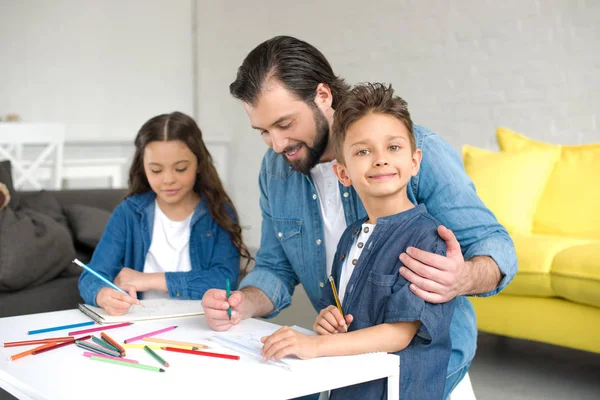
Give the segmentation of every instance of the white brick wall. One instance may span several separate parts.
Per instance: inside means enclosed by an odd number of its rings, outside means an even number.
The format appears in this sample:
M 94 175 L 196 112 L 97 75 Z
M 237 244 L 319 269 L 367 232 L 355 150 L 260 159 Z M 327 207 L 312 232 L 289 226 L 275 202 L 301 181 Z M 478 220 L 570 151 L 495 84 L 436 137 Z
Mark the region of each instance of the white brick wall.
M 253 132 L 240 104 L 228 96 L 227 88 L 244 56 L 261 41 L 278 34 L 291 34 L 315 44 L 329 59 L 336 72 L 352 83 L 371 80 L 392 82 L 399 94 L 407 100 L 415 121 L 436 131 L 458 149 L 465 143 L 492 149 L 496 147 L 494 133 L 497 126 L 506 126 L 536 139 L 559 143 L 577 143 L 600 142 L 599 126 L 600 114 L 600 2 L 595 0 L 503 0 L 412 0 L 368 1 L 316 0 L 296 1 L 264 0 L 258 3 L 237 1 L 202 4 L 199 8 L 199 121 L 204 132 L 224 132 L 233 139 L 232 151 L 235 164 L 231 167 L 232 193 L 245 224 L 252 228 L 245 234 L 250 245 L 257 246 L 260 240 L 257 176 L 265 147 L 257 132 Z

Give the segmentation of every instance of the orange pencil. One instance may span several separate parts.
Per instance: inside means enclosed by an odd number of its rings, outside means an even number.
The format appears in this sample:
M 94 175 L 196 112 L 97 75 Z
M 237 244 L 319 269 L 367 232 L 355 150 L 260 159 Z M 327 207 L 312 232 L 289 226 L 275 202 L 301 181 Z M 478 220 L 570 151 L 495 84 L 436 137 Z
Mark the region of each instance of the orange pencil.
M 4 344 L 4 348 L 8 347 L 25 346 L 35 344 L 42 344 L 56 342 L 62 342 L 73 341 L 75 338 L 68 336 L 70 337 L 63 337 L 51 338 L 31 340 L 24 341 L 6 342 Z
M 106 334 L 103 332 L 101 332 L 101 338 L 103 339 L 118 350 L 121 355 L 121 357 L 125 357 L 126 353 L 124 348 Z
M 14 361 L 25 356 L 34 354 L 34 352 L 42 350 L 46 348 L 52 347 L 56 345 L 58 343 L 54 342 L 51 342 L 37 347 L 14 355 L 9 357 L 9 360 Z

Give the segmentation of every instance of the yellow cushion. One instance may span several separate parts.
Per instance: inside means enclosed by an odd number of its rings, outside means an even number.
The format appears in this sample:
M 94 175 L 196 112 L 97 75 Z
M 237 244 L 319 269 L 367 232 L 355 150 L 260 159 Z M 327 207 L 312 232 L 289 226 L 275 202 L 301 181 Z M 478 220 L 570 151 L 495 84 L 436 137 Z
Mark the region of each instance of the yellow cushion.
M 557 296 L 579 303 L 600 307 L 600 242 L 581 246 L 572 247 L 562 251 L 556 256 L 551 269 L 551 273 L 552 287 Z
M 528 234 L 510 233 L 514 243 L 518 261 L 518 271 L 515 277 L 502 293 L 523 296 L 551 297 L 556 295 L 552 285 L 553 281 L 551 274 L 552 267 L 555 256 L 565 249 L 584 244 L 590 243 L 590 240 L 558 236 L 534 234 Z
M 466 172 L 473 181 L 479 196 L 500 222 L 511 232 L 529 233 L 532 229 L 533 217 L 538 203 L 554 165 L 557 155 L 555 149 L 512 153 L 492 152 L 470 146 L 463 146 L 463 160 Z
M 501 150 L 508 152 L 514 152 L 549 149 L 560 149 L 560 157 L 549 179 L 534 216 L 533 232 L 583 237 L 600 238 L 600 213 L 597 208 L 600 203 L 600 144 L 595 144 L 576 146 L 560 146 L 532 140 L 522 135 L 505 128 L 497 128 L 497 139 Z

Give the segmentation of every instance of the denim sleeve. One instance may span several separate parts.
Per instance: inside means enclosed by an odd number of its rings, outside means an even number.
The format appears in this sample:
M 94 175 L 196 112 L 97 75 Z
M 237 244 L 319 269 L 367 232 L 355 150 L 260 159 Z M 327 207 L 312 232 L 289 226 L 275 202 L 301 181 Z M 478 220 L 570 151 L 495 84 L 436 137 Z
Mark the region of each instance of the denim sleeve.
M 111 216 L 103 234 L 94 252 L 91 260 L 87 265 L 102 276 L 112 282 L 123 267 L 125 252 L 126 224 L 127 213 L 125 203 L 121 203 L 115 210 Z M 96 297 L 99 291 L 107 285 L 99 279 L 88 272 L 84 270 L 80 276 L 78 283 L 80 294 L 86 304 L 97 306 Z
M 460 243 L 464 259 L 468 260 L 476 256 L 489 256 L 496 262 L 503 276 L 499 286 L 490 292 L 479 295 L 484 297 L 496 294 L 504 288 L 513 278 L 517 271 L 517 260 L 514 245 L 506 229 L 500 225 L 492 212 L 486 207 L 477 194 L 471 180 L 465 172 L 459 155 L 451 146 L 438 136 L 434 134 L 426 134 L 422 143 L 423 158 L 420 171 L 415 182 L 417 197 L 417 203 L 425 203 L 429 213 L 444 226 L 452 230 Z
M 213 256 L 209 263 L 203 265 L 199 265 L 192 260 L 192 270 L 185 272 L 169 272 L 165 273 L 168 292 L 171 298 L 184 299 L 201 299 L 204 294 L 208 289 L 213 288 L 225 289 L 226 285 L 226 279 L 230 279 L 231 287 L 235 288 L 239 277 L 240 267 L 240 254 L 233 242 L 229 233 L 217 224 L 215 222 L 216 229 L 212 230 L 215 238 L 213 245 L 214 247 L 211 253 Z M 190 238 L 190 248 L 202 249 L 203 245 L 201 235 L 192 235 Z
M 258 288 L 270 299 L 274 306 L 274 311 L 265 317 L 268 318 L 274 317 L 283 309 L 291 304 L 291 297 L 299 280 L 290 263 L 276 234 L 270 210 L 267 186 L 267 176 L 265 171 L 264 159 L 259 179 L 260 195 L 260 207 L 262 215 L 261 237 L 260 248 L 255 259 L 256 264 L 252 271 L 240 282 L 240 288 L 252 286 Z
M 436 342 L 449 332 L 451 322 L 455 305 L 455 299 L 448 302 L 438 304 L 428 303 L 413 293 L 409 288 L 410 284 L 402 277 L 399 274 L 397 280 L 392 289 L 392 294 L 388 299 L 384 321 L 386 323 L 391 323 L 403 321 L 409 322 L 414 321 L 421 321 L 421 326 L 416 334 L 421 338 L 424 343 Z M 424 243 L 423 239 L 413 245 L 435 254 L 446 255 L 446 247 L 444 242 L 435 232 L 431 232 Z M 393 270 L 396 271 L 404 264 L 399 260 Z

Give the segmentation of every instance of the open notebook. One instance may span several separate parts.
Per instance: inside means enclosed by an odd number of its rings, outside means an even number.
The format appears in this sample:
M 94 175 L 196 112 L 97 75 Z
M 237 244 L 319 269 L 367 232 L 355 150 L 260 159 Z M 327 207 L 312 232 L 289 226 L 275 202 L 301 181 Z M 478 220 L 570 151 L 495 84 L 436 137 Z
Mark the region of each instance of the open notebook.
M 151 299 L 142 301 L 143 306 L 133 305 L 127 314 L 119 316 L 113 316 L 109 315 L 101 308 L 85 304 L 78 304 L 79 310 L 100 324 L 104 324 L 124 322 L 132 322 L 146 320 L 183 317 L 205 314 L 201 305 L 201 300 L 152 299 Z

